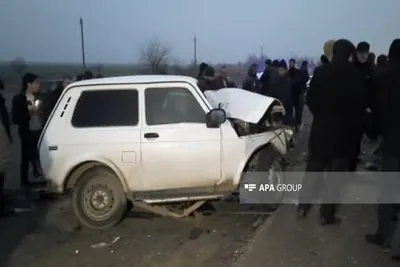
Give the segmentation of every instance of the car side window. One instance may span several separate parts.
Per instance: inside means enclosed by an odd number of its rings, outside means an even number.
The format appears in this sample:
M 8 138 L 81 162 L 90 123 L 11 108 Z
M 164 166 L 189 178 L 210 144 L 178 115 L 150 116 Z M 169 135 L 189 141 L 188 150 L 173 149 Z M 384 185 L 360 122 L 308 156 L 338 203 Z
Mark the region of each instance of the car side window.
M 78 128 L 95 127 L 131 126 L 137 126 L 139 118 L 138 97 L 138 91 L 131 89 L 127 90 L 122 89 L 120 90 L 93 90 L 83 91 L 80 96 L 75 107 L 71 122 L 73 126 Z
M 145 91 L 145 99 L 146 121 L 147 125 L 154 125 L 178 123 L 205 123 L 206 116 L 205 112 L 191 92 L 185 88 L 176 88 L 173 87 L 169 88 L 147 88 Z

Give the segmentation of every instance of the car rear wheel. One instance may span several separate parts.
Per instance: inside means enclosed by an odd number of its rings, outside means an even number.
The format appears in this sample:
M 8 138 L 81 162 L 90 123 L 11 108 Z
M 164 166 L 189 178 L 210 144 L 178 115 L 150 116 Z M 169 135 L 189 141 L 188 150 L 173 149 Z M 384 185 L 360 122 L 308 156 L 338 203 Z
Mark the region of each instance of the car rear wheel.
M 105 167 L 98 166 L 84 172 L 78 181 L 74 189 L 72 202 L 75 213 L 80 222 L 86 227 L 93 229 L 100 230 L 111 228 L 120 222 L 124 217 L 127 206 L 127 200 L 122 186 L 119 180 L 113 171 Z

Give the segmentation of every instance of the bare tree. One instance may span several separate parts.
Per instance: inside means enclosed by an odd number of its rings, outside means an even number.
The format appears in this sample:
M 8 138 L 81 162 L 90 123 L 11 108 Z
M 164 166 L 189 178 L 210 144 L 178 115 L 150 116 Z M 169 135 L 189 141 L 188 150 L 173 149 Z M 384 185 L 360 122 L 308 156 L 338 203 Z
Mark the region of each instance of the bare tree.
M 12 70 L 19 74 L 21 76 L 22 76 L 24 72 L 27 67 L 27 65 L 24 59 L 19 57 L 17 57 L 17 58 L 10 62 L 10 67 L 11 65 Z
M 153 73 L 163 72 L 165 71 L 168 59 L 171 53 L 171 49 L 165 45 L 162 44 L 160 40 L 154 39 L 145 46 L 140 49 L 140 59 L 145 66 Z

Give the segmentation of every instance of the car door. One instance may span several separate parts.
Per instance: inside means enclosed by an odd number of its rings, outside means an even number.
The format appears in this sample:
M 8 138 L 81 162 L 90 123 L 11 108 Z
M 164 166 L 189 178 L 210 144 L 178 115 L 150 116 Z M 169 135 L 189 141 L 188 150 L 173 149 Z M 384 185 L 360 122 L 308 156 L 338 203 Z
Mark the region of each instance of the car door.
M 143 183 L 148 190 L 174 189 L 209 186 L 217 182 L 221 174 L 221 132 L 219 128 L 207 128 L 205 120 L 208 108 L 193 87 L 186 83 L 150 84 L 144 90 L 144 113 L 141 138 L 142 172 Z

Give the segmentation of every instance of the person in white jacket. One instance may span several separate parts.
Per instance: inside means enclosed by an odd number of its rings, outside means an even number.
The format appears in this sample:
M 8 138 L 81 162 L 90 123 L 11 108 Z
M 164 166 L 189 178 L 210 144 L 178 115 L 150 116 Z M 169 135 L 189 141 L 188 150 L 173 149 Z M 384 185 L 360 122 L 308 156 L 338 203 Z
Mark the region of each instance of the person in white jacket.
M 5 128 L 1 123 L 0 126 L 0 217 L 2 217 L 10 214 L 10 213 L 6 206 L 6 201 L 4 193 L 5 173 L 6 170 L 9 165 L 11 158 L 11 145 Z

